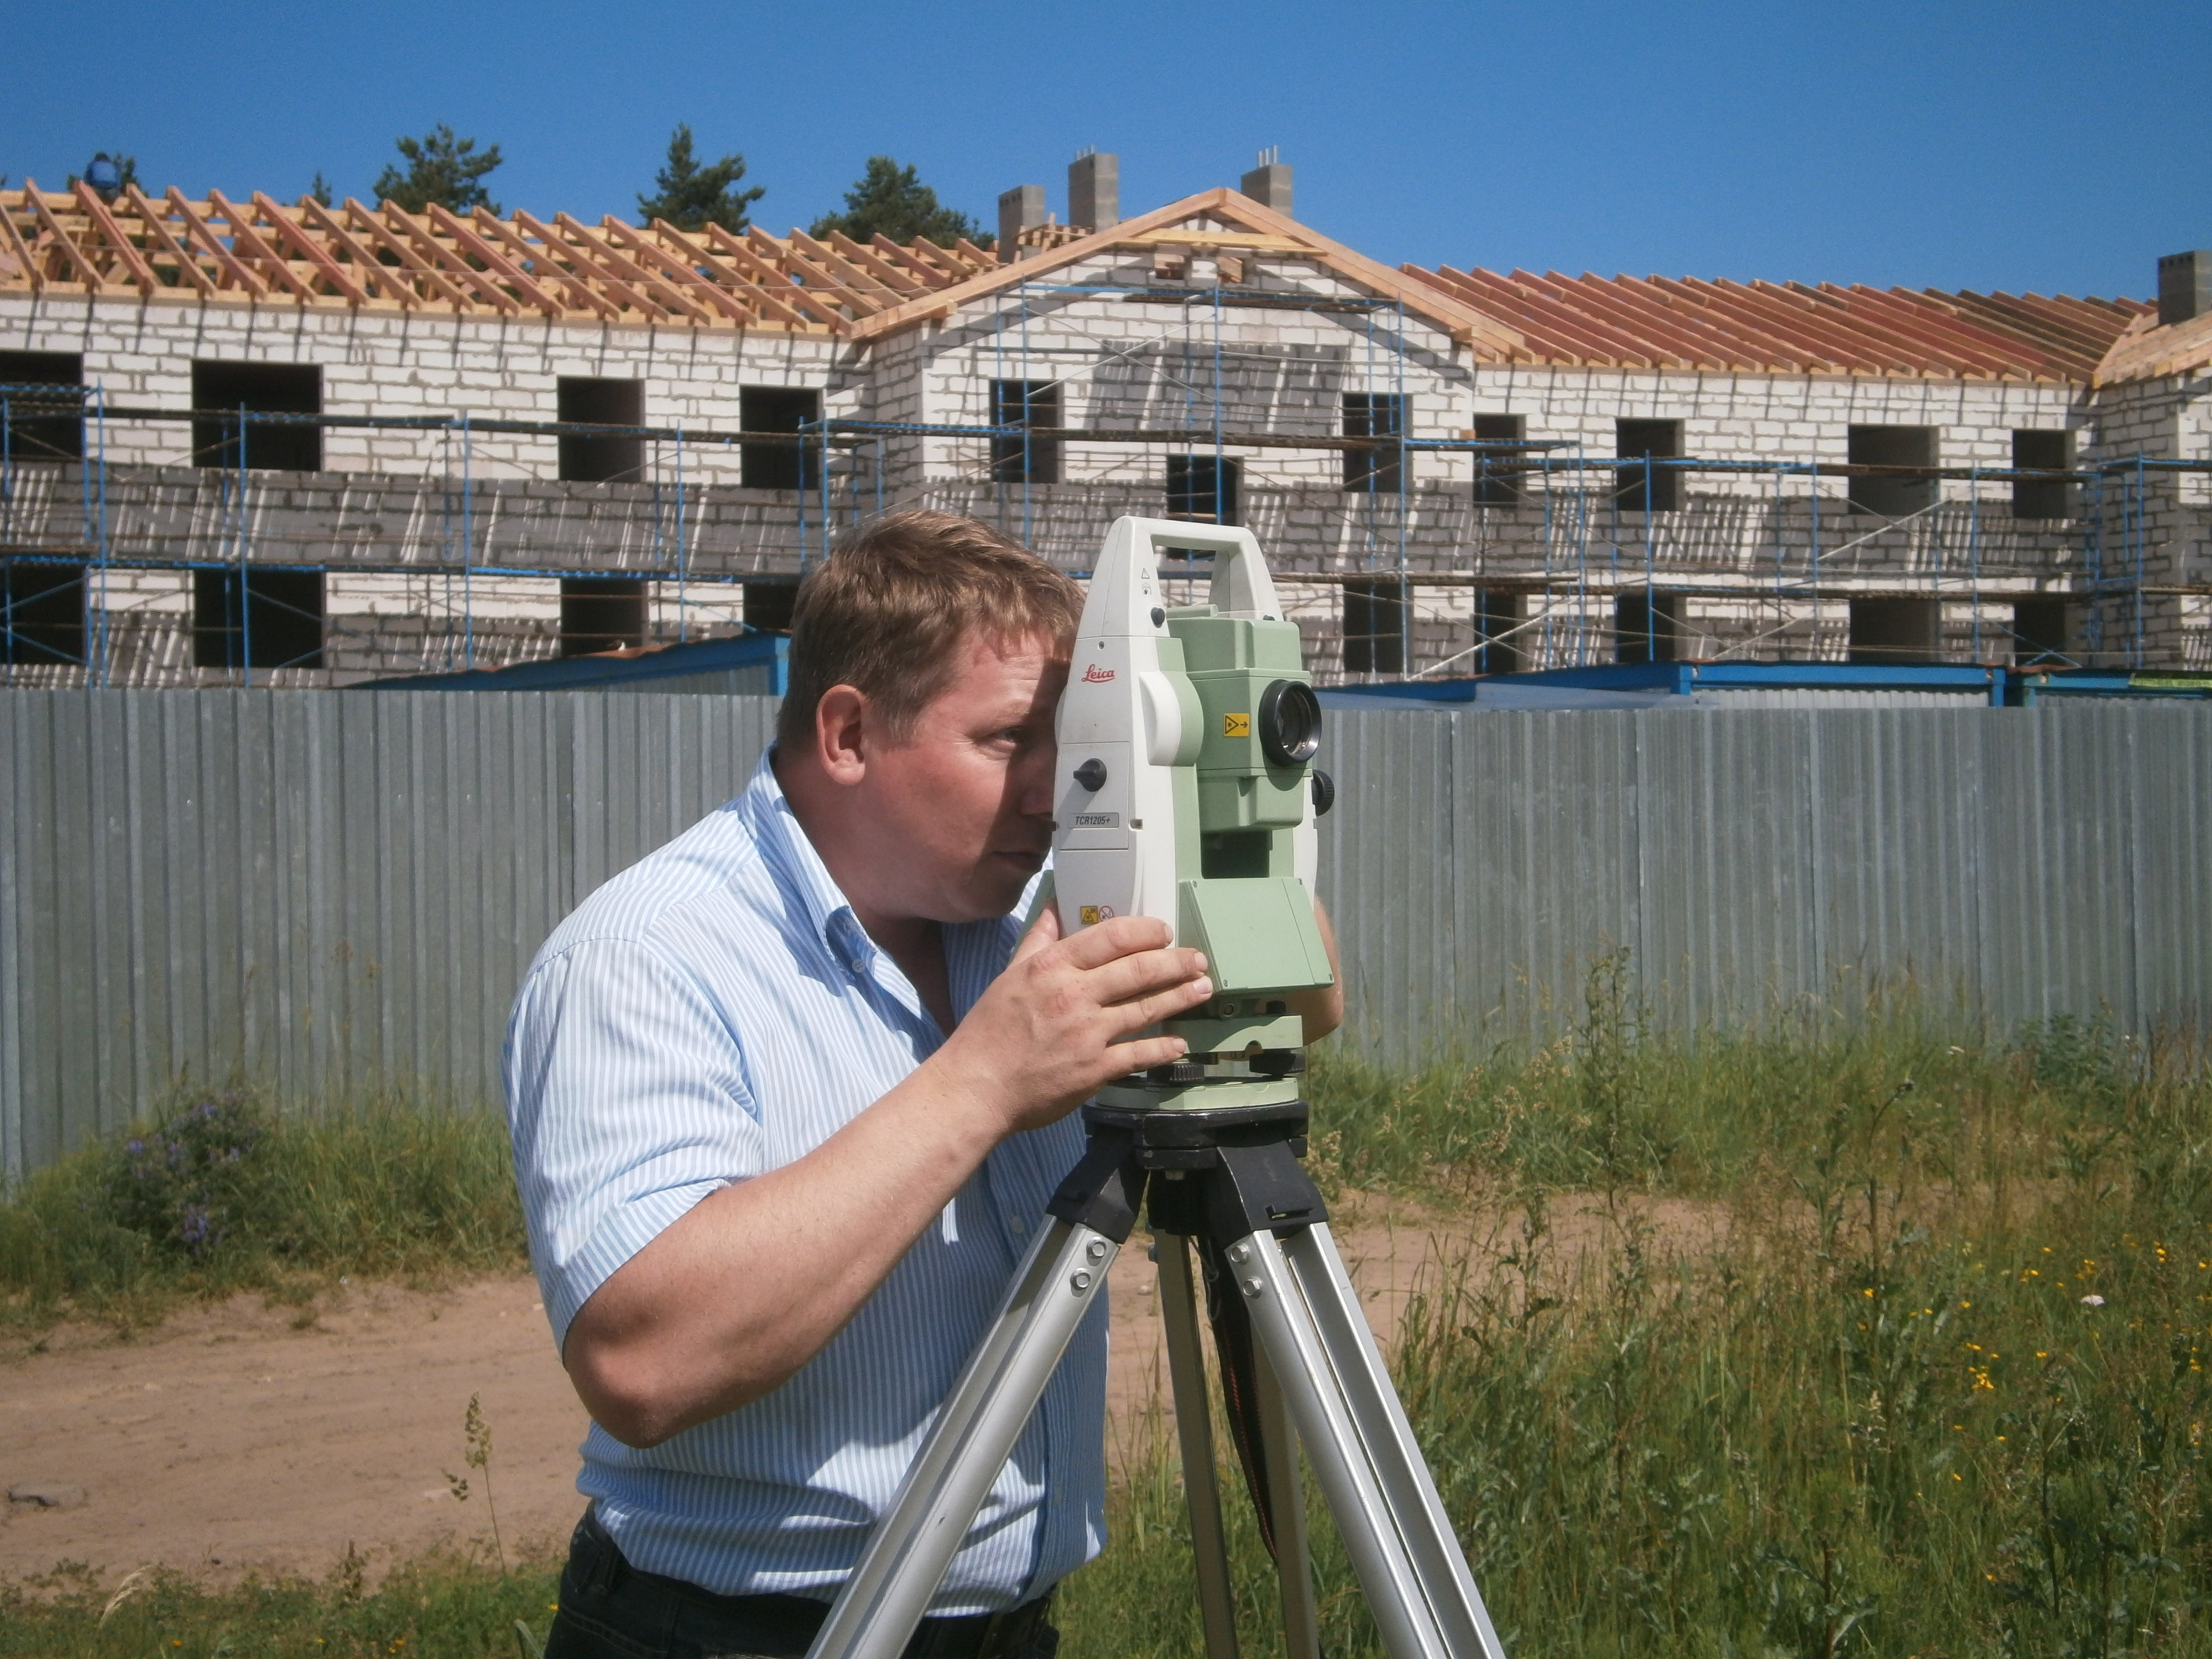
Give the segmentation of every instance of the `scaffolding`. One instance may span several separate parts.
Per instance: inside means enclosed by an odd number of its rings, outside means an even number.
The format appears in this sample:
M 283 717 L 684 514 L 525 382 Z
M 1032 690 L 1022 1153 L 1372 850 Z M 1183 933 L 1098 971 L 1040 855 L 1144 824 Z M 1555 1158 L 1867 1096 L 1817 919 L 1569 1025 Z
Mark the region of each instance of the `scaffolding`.
M 1366 454 L 1360 489 L 1328 488 L 1328 495 L 1360 497 L 1358 547 L 1328 568 L 1279 568 L 1286 587 L 1340 588 L 1349 582 L 1395 608 L 1402 647 L 1411 647 L 1415 595 L 1421 589 L 1480 589 L 1536 601 L 1534 613 L 1492 632 L 1485 606 L 1474 606 L 1473 644 L 1417 667 L 1409 659 L 1395 671 L 1409 678 L 1443 672 L 1506 647 L 1551 665 L 1582 665 L 1624 642 L 1620 617 L 1600 617 L 1605 601 L 1644 594 L 1648 655 L 1659 637 L 1651 595 L 1704 595 L 1752 610 L 1768 607 L 1774 621 L 1724 647 L 1732 655 L 1806 629 L 1817 652 L 1824 637 L 1823 604 L 1875 596 L 1964 601 L 1972 606 L 1971 654 L 2012 630 L 1984 617 L 1985 604 L 2022 597 L 2018 586 L 1994 588 L 1983 564 L 1984 485 L 2057 482 L 2080 489 L 2073 535 L 2080 574 L 2036 591 L 2086 604 L 2089 634 L 2066 661 L 2142 668 L 2147 596 L 2206 591 L 2146 583 L 2152 491 L 2160 479 L 2212 466 L 2141 455 L 2067 469 L 1867 465 L 1773 457 L 1735 459 L 1590 453 L 1573 443 L 1418 436 L 1411 429 L 1406 361 L 1411 353 L 1404 299 L 1243 288 L 1020 282 L 1006 289 L 990 322 L 997 383 L 1021 386 L 1020 419 L 884 422 L 831 415 L 772 432 L 487 418 L 171 409 L 118 404 L 100 386 L 0 386 L 0 659 L 11 684 L 21 661 L 34 659 L 81 669 L 88 684 L 114 682 L 111 584 L 120 572 L 224 570 L 238 580 L 241 683 L 254 684 L 250 572 L 256 568 L 251 436 L 258 428 L 308 426 L 435 434 L 444 462 L 438 556 L 398 562 L 345 559 L 286 566 L 328 574 L 404 574 L 444 586 L 442 659 L 318 617 L 324 628 L 384 654 L 397 670 L 434 671 L 479 665 L 479 582 L 591 576 L 640 577 L 673 590 L 673 639 L 746 626 L 732 587 L 769 573 L 702 568 L 697 556 L 701 501 L 719 487 L 698 479 L 693 460 L 706 451 L 753 445 L 796 447 L 803 456 L 788 541 L 800 576 L 850 529 L 937 490 L 991 482 L 1005 529 L 1034 543 L 1041 447 L 1097 446 L 1139 453 L 1169 450 L 1211 466 L 1186 470 L 1183 495 L 1167 514 L 1215 521 L 1237 516 L 1232 465 L 1247 452 Z M 619 567 L 520 562 L 489 556 L 476 504 L 485 484 L 475 453 L 485 437 L 629 438 L 650 447 L 647 556 Z M 1367 431 L 1239 430 L 1224 375 L 1224 316 L 1243 305 L 1358 319 L 1369 392 Z M 126 423 L 215 422 L 226 435 L 213 545 L 185 556 L 155 556 L 117 550 L 110 511 L 110 427 Z M 1771 570 L 1675 570 L 1661 505 L 1670 474 L 1771 479 Z M 1033 401 L 1142 350 L 1176 343 L 1181 350 L 1181 426 L 1040 425 Z M 1095 296 L 1173 301 L 1178 318 L 1156 335 L 1040 380 L 1032 374 L 1032 307 Z M 74 538 L 18 534 L 24 468 L 46 465 L 15 453 L 21 422 L 74 420 L 80 435 Z M 1933 569 L 1891 580 L 1838 574 L 1843 555 L 1942 508 L 1964 507 L 1964 544 L 1955 567 L 1938 537 Z M 1862 532 L 1824 533 L 1823 481 L 1869 477 L 1929 481 L 1927 506 Z M 21 619 L 74 584 L 85 593 L 81 650 L 54 650 Z M 1468 489 L 1470 532 L 1442 544 L 1415 531 L 1417 510 Z M 1421 453 L 1473 459 L 1473 480 L 1415 489 L 1413 461 Z M 933 441 L 981 442 L 981 465 L 932 477 L 926 447 Z M 892 448 L 922 446 L 915 487 L 890 487 Z M 1202 473 L 1212 480 L 1211 509 L 1188 481 Z M 1802 535 L 1792 534 L 1793 504 L 1802 503 Z

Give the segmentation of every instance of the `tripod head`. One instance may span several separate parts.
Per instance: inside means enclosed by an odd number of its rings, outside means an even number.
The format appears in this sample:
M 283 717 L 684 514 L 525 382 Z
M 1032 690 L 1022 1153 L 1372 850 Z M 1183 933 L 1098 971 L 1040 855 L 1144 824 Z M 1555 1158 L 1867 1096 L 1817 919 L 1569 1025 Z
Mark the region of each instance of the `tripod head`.
M 1262 1106 L 1295 1102 L 1306 1036 L 1288 998 L 1333 981 L 1313 908 L 1317 814 L 1328 805 L 1327 776 L 1313 772 L 1322 723 L 1295 624 L 1285 619 L 1257 541 L 1247 529 L 1126 517 L 1112 526 L 1092 576 L 1057 723 L 1062 787 L 1056 807 L 1054 884 L 1064 933 L 1122 915 L 1149 915 L 1170 924 L 1178 944 L 1206 951 L 1216 988 L 1212 1002 L 1164 1028 L 1189 1043 L 1186 1060 L 1102 1091 L 1100 1103 L 1121 1108 Z M 1159 558 L 1163 549 L 1211 551 L 1215 562 L 1209 603 L 1169 607 L 1161 592 Z

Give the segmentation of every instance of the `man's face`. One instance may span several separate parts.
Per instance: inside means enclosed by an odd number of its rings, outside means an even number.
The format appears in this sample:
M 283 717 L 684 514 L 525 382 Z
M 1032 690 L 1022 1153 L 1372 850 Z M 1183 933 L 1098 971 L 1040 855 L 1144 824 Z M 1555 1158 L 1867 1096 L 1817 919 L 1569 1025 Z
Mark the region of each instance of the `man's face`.
M 1067 676 L 1067 651 L 1056 641 L 1041 635 L 1006 641 L 970 634 L 962 640 L 951 682 L 921 712 L 908 737 L 873 749 L 868 757 L 864 811 L 873 817 L 880 866 L 874 885 L 887 911 L 947 923 L 976 921 L 1008 914 L 1050 851 L 1056 757 L 1054 717 Z

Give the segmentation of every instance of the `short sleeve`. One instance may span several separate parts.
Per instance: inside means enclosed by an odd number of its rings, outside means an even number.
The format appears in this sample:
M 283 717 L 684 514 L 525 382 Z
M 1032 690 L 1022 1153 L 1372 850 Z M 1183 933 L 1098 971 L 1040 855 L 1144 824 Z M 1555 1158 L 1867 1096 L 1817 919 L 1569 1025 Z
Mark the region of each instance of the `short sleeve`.
M 738 1037 L 696 982 L 649 947 L 629 940 L 584 940 L 538 963 L 521 989 L 509 1024 L 503 1067 L 515 1164 L 532 1257 L 557 1343 L 587 1297 L 632 1255 L 713 1190 L 762 1172 L 764 1146 L 757 1110 L 745 1084 Z

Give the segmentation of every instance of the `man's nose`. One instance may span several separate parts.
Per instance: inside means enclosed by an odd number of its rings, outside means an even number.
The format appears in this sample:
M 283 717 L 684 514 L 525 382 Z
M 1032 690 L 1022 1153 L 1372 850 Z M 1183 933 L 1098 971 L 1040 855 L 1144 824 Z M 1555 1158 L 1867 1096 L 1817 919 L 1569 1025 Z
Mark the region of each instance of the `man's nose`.
M 1049 816 L 1054 804 L 1058 752 L 1055 742 L 1043 743 L 1024 757 L 1017 775 L 1017 808 L 1026 816 L 1038 817 Z

